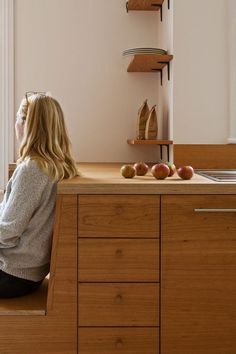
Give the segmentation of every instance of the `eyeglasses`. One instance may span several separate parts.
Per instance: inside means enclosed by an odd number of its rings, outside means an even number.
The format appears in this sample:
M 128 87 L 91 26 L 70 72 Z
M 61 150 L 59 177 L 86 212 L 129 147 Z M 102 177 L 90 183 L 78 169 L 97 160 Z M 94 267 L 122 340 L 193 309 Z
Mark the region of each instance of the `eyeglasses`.
M 46 92 L 34 91 L 27 91 L 25 94 L 26 101 L 27 107 L 27 111 L 28 109 L 29 104 L 28 97 L 29 97 L 36 94 L 46 95 Z M 26 120 L 26 116 L 24 116 L 20 117 L 24 120 Z
M 46 95 L 46 92 L 42 92 L 32 91 L 27 91 L 25 94 L 26 102 L 27 100 L 27 106 L 29 104 L 28 99 L 28 97 L 33 96 L 31 95 L 37 94 Z

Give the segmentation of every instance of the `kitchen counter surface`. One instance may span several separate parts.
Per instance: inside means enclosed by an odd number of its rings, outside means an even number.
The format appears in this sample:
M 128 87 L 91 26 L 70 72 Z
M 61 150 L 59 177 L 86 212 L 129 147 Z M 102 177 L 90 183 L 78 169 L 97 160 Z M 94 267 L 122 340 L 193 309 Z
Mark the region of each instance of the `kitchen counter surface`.
M 121 176 L 120 171 L 120 167 L 124 164 L 118 163 L 79 163 L 78 166 L 81 176 L 68 180 L 64 180 L 58 183 L 58 194 L 236 194 L 236 182 L 216 182 L 207 178 L 195 174 L 192 179 L 186 181 L 179 178 L 176 174 L 173 176 L 164 180 L 157 180 L 151 175 L 150 168 L 147 176 L 136 176 L 131 179 L 126 179 Z

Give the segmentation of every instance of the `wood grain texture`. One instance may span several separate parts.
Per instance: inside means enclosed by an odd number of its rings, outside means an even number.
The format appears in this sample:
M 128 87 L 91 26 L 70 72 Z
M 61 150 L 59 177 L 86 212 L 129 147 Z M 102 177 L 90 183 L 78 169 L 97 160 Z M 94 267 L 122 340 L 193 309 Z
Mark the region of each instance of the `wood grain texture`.
M 235 304 L 236 292 L 235 280 L 236 276 L 236 213 L 195 213 L 194 208 L 235 208 L 236 202 L 236 196 L 209 196 L 162 196 L 162 240 L 161 309 L 161 339 L 162 353 L 167 354 L 231 354 L 235 352 L 236 344 L 235 330 L 236 326 L 236 308 Z
M 68 220 L 74 220 L 67 217 L 69 209 L 76 220 L 77 212 L 77 196 L 62 196 L 58 195 L 57 200 L 55 222 L 51 260 L 47 305 L 45 316 L 29 315 L 0 315 L 0 354 L 7 354 L 77 354 L 77 328 L 78 324 L 77 309 L 78 302 L 77 291 L 77 228 L 68 225 Z M 62 249 L 68 240 L 70 240 L 66 246 L 66 250 Z M 66 230 L 70 233 L 68 234 L 62 233 Z M 71 206 L 71 201 L 75 208 L 74 210 Z M 71 230 L 75 231 L 74 236 Z M 14 332 L 14 341 L 12 336 Z
M 38 289 L 34 292 L 20 297 L 6 299 L 0 298 L 0 316 L 3 315 L 46 315 L 46 306 L 48 286 L 48 278 L 45 278 L 43 282 Z
M 159 283 L 79 283 L 79 326 L 159 326 Z
M 78 168 L 82 176 L 71 179 L 64 180 L 58 183 L 57 190 L 58 194 L 63 195 L 83 194 L 87 195 L 104 194 L 118 195 L 123 194 L 139 195 L 183 194 L 236 194 L 236 183 L 225 182 L 216 182 L 195 174 L 191 180 L 186 181 L 180 179 L 176 174 L 172 177 L 164 180 L 155 180 L 151 174 L 150 169 L 146 176 L 136 176 L 132 180 L 123 178 L 120 173 L 120 169 L 123 163 L 78 163 Z M 232 145 L 210 145 L 212 156 L 215 156 L 213 163 L 209 163 L 210 159 L 204 160 L 205 151 L 201 152 L 204 163 L 199 164 L 194 162 L 201 155 L 198 147 L 203 146 L 203 151 L 205 145 L 196 145 L 197 150 L 194 154 L 194 149 L 187 150 L 189 145 L 184 145 L 184 151 L 187 146 L 186 159 L 179 160 L 177 152 L 176 157 L 176 166 L 192 163 L 194 168 L 216 168 L 236 168 L 235 158 L 235 147 L 232 143 Z M 151 166 L 158 161 L 152 161 L 147 163 Z M 181 145 L 175 145 L 175 148 L 182 150 Z M 196 157 L 193 159 L 189 160 L 191 155 Z M 224 163 L 228 158 L 228 162 Z M 215 146 L 217 147 L 214 153 Z
M 131 328 L 127 327 L 121 328 L 116 327 L 112 328 L 86 328 L 80 327 L 78 332 L 79 354 L 111 354 L 115 353 L 132 354 L 159 354 L 159 328 L 148 328 L 144 327 L 138 328 Z
M 131 145 L 170 145 L 174 142 L 171 140 L 161 140 L 157 139 L 153 140 L 143 140 L 127 139 L 127 143 Z
M 229 183 L 215 182 L 211 180 L 195 174 L 191 180 L 183 180 L 175 174 L 175 175 L 164 180 L 156 180 L 152 175 L 150 169 L 146 176 L 136 176 L 132 179 L 126 179 L 121 176 L 120 169 L 123 163 L 86 163 L 82 164 L 77 164 L 82 177 L 76 177 L 70 180 L 64 180 L 58 184 L 58 193 L 63 195 L 70 194 L 95 195 L 152 195 L 152 196 L 164 194 L 236 194 L 236 183 Z M 150 168 L 154 163 L 150 164 Z
M 161 9 L 157 6 L 153 6 L 152 4 L 154 3 L 155 4 L 162 5 L 164 1 L 165 0 L 154 0 L 156 1 L 150 0 L 128 0 L 128 9 L 131 10 L 148 11 L 157 11 Z
M 79 222 L 79 237 L 139 237 L 143 238 L 148 237 L 155 238 L 159 237 L 159 208 L 160 200 L 159 196 L 143 196 L 137 195 L 133 196 L 121 195 L 83 195 L 79 197 L 79 214 L 78 218 Z
M 61 206 L 59 222 L 59 233 L 65 235 L 63 234 L 70 235 L 76 235 L 77 233 L 77 216 L 75 212 L 76 209 L 77 211 L 77 196 L 75 195 L 66 195 L 68 196 L 63 196 L 63 202 Z
M 132 58 L 130 63 L 128 66 L 127 71 L 130 72 L 154 72 L 157 70 L 163 69 L 167 64 L 165 63 L 172 61 L 173 57 L 173 55 L 169 55 L 149 54 L 135 54 Z
M 159 282 L 159 239 L 100 239 L 80 238 L 78 243 L 79 265 L 79 281 L 130 281 L 138 282 L 147 281 Z
M 201 169 L 236 169 L 236 144 L 213 144 L 209 145 L 205 144 L 174 144 L 174 162 L 178 167 L 184 165 L 190 165 L 196 168 Z

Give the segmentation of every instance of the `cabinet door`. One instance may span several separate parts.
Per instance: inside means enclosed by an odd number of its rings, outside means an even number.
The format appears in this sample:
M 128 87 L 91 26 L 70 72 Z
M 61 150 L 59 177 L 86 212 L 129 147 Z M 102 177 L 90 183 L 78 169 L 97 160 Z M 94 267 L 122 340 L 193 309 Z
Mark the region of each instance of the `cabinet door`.
M 206 196 L 162 196 L 161 227 L 161 341 L 162 354 L 231 354 L 236 353 L 236 211 L 236 196 L 210 195 Z

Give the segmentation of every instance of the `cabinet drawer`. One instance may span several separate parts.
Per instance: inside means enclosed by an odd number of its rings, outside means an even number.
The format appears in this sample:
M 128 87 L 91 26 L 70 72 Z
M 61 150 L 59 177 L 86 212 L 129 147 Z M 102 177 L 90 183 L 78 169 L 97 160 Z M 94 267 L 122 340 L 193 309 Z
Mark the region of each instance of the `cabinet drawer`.
M 79 262 L 79 281 L 159 281 L 159 239 L 105 239 L 101 239 L 79 238 L 78 246 Z
M 79 354 L 115 354 L 119 353 L 128 354 L 159 354 L 159 328 L 148 328 L 144 327 L 140 328 L 118 328 L 115 327 L 111 328 L 79 328 L 78 334 L 78 338 Z
M 81 195 L 79 198 L 78 218 L 79 222 L 79 237 L 140 237 L 142 238 L 147 237 L 154 238 L 159 237 L 159 220 L 160 200 L 160 196 L 132 195 Z
M 223 240 L 230 239 L 236 235 L 236 195 L 215 195 L 189 196 L 180 195 L 176 196 L 162 196 L 162 231 L 165 239 L 173 240 L 180 239 L 184 239 L 201 241 L 212 240 Z M 233 208 L 235 212 L 232 211 Z
M 159 323 L 159 283 L 103 283 L 79 283 L 79 326 L 157 326 Z

